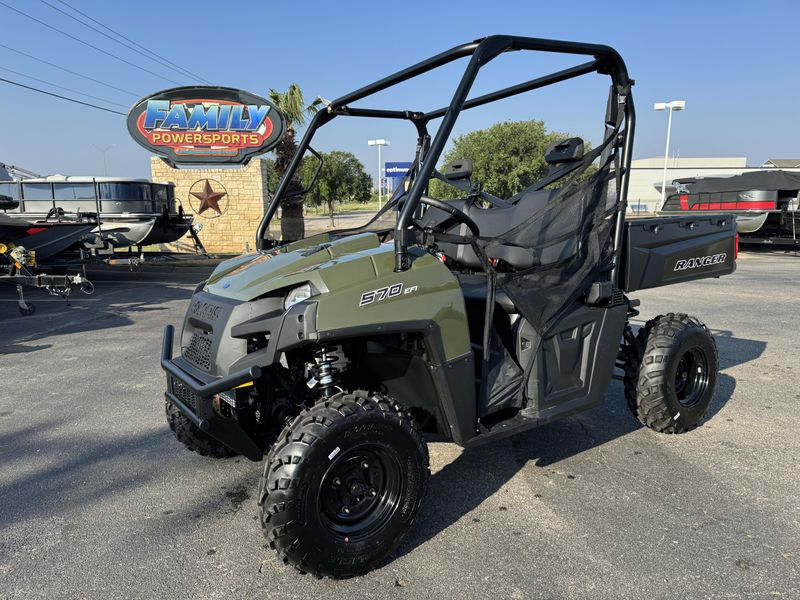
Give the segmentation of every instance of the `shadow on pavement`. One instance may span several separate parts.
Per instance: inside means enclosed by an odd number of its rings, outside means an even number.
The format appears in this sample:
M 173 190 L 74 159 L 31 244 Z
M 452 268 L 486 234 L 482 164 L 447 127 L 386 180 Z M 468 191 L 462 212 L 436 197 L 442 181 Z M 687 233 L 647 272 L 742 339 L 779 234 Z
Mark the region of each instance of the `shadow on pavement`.
M 624 436 L 642 427 L 630 414 L 619 383 L 612 383 L 605 405 L 576 416 L 510 437 L 510 445 L 504 440 L 462 452 L 457 458 L 431 477 L 425 511 L 410 536 L 395 553 L 395 557 L 405 555 L 434 537 L 475 509 L 512 479 L 523 466 L 531 462 L 547 477 L 551 471 L 546 468 L 571 457 Z M 714 332 L 720 355 L 720 370 L 757 359 L 767 346 L 765 342 L 736 338 L 729 332 Z M 737 380 L 724 373 L 720 373 L 715 397 L 701 426 L 719 413 L 734 393 Z
M 736 379 L 724 372 L 729 369 L 756 360 L 762 356 L 767 347 L 767 342 L 763 341 L 735 337 L 732 331 L 726 330 L 711 330 L 718 349 L 719 371 L 715 396 L 704 418 L 704 422 L 711 420 L 722 410 L 727 402 L 733 397 L 736 387 Z
M 552 471 L 548 467 L 575 455 L 623 436 L 642 427 L 633 418 L 623 413 L 627 408 L 619 405 L 616 415 L 606 405 L 581 415 L 537 428 L 510 438 L 465 451 L 431 477 L 425 507 L 419 522 L 408 538 L 396 552 L 395 556 L 405 555 L 434 537 L 478 507 L 488 498 L 497 492 L 527 464 L 531 463 L 546 476 Z M 624 404 L 620 390 L 614 394 L 614 404 Z
M 196 284 L 207 277 L 209 269 L 184 269 L 180 272 L 158 273 L 129 271 L 90 273 L 90 278 L 95 282 L 95 293 L 90 297 L 74 291 L 69 305 L 62 299 L 51 296 L 44 290 L 26 291 L 26 299 L 36 306 L 36 313 L 28 316 L 21 316 L 17 310 L 15 289 L 11 286 L 0 286 L 0 327 L 3 332 L 3 343 L 0 347 L 0 355 L 5 354 L 33 352 L 50 348 L 50 344 L 32 345 L 29 343 L 56 335 L 71 334 L 129 326 L 134 323 L 132 315 L 136 313 L 156 312 L 166 310 L 161 304 L 168 301 L 182 299 L 188 300 Z
M 57 421 L 52 421 L 0 436 L 0 460 L 5 466 L 4 482 L 0 487 L 0 530 L 12 523 L 39 517 L 51 517 L 68 511 L 77 506 L 84 506 L 147 484 L 149 480 L 158 477 L 158 472 L 151 467 L 158 463 L 165 436 L 163 430 L 102 440 L 87 436 L 57 436 L 56 431 L 64 424 Z M 36 456 L 35 469 L 26 468 L 14 476 L 14 463 L 27 460 L 31 456 Z M 119 468 L 120 458 L 130 461 L 132 456 L 140 462 L 142 468 Z
M 717 345 L 719 358 L 719 369 L 723 370 L 743 364 L 754 360 L 760 357 L 765 351 L 768 343 L 764 341 L 740 338 L 736 337 L 732 331 L 724 330 L 712 330 L 713 335 Z

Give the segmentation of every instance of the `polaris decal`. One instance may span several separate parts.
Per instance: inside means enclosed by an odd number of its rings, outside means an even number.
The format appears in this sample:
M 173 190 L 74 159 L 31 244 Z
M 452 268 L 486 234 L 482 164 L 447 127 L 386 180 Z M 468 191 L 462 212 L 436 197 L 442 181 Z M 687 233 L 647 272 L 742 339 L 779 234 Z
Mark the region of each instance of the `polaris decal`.
M 190 309 L 192 316 L 210 321 L 215 321 L 220 317 L 221 311 L 221 307 L 212 303 L 199 300 L 191 304 Z
M 378 289 L 365 292 L 361 295 L 359 306 L 361 307 L 395 297 L 405 293 L 406 294 L 412 293 L 417 290 L 417 286 L 412 286 L 406 289 L 402 283 L 397 283 L 390 286 L 383 287 Z
M 675 265 L 674 271 L 679 271 L 698 268 L 705 267 L 725 262 L 727 255 L 726 253 L 718 253 L 720 254 L 709 255 L 700 257 L 678 260 Z

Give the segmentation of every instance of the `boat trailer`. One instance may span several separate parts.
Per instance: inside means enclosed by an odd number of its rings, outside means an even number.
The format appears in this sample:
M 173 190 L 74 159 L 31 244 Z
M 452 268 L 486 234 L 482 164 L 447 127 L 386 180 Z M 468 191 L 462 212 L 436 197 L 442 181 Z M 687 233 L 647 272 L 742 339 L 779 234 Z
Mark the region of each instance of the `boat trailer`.
M 90 295 L 94 292 L 94 286 L 86 277 L 85 271 L 76 275 L 51 275 L 43 273 L 34 273 L 31 269 L 36 266 L 35 253 L 27 251 L 24 247 L 0 243 L 0 283 L 7 283 L 16 286 L 18 309 L 22 315 L 33 315 L 36 306 L 26 301 L 24 294 L 24 287 L 46 289 L 51 295 L 61 297 L 69 304 L 69 296 L 73 288 L 77 288 L 83 293 Z

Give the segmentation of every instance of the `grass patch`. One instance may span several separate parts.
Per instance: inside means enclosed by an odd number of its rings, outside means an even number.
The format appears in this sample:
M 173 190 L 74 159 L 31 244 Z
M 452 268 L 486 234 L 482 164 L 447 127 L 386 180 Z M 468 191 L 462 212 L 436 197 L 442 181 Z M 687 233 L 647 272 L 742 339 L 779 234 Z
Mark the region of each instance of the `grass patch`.
M 339 203 L 335 204 L 335 214 L 340 214 L 349 212 L 364 211 L 377 212 L 378 208 L 378 204 L 377 199 L 366 202 L 359 202 Z M 328 216 L 328 211 L 327 206 L 306 206 L 306 216 Z

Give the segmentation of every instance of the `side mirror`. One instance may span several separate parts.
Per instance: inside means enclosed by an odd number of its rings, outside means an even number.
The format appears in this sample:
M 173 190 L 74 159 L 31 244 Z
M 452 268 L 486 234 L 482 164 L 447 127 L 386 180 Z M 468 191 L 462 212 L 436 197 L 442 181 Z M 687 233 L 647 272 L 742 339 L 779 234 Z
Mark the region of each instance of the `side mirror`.
M 575 137 L 559 141 L 553 142 L 547 149 L 545 155 L 545 160 L 547 164 L 554 166 L 566 163 L 575 162 L 583 158 L 584 152 L 584 142 L 580 137 Z
M 444 178 L 452 181 L 463 180 L 468 180 L 471 178 L 473 171 L 473 162 L 470 158 L 458 161 L 454 161 L 444 166 Z
M 19 201 L 5 195 L 0 195 L 0 210 L 11 210 L 15 209 L 19 207 Z

